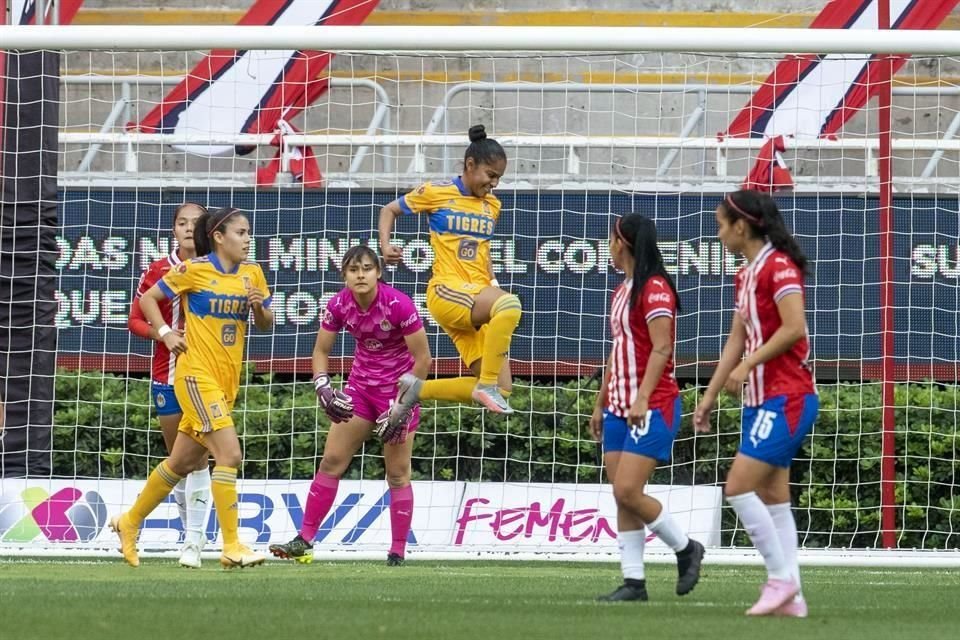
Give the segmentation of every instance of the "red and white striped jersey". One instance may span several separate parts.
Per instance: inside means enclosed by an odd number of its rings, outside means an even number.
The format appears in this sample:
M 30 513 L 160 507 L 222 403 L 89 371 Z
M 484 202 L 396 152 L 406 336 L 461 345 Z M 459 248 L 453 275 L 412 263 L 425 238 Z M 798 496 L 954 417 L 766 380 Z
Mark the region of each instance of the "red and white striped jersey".
M 804 275 L 788 255 L 767 243 L 753 261 L 738 272 L 735 278 L 736 309 L 744 324 L 746 331 L 745 355 L 749 355 L 761 348 L 782 324 L 777 304 L 784 296 L 795 293 L 804 294 Z M 774 396 L 816 393 L 812 374 L 808 361 L 810 350 L 807 332 L 786 352 L 754 368 L 748 378 L 744 399 L 745 406 L 759 406 Z
M 140 297 L 156 284 L 173 267 L 182 263 L 175 250 L 168 257 L 152 262 L 141 276 L 136 292 L 134 304 L 138 303 Z M 154 354 L 152 369 L 152 379 L 157 382 L 172 385 L 174 381 L 176 358 L 166 347 L 162 341 L 155 341 Z M 178 296 L 171 299 L 166 299 L 159 301 L 159 306 L 166 324 L 172 328 L 184 330 L 185 315 L 181 308 L 181 298 Z
M 672 289 L 663 277 L 655 275 L 647 279 L 637 299 L 637 305 L 631 309 L 630 304 L 632 280 L 626 280 L 614 291 L 611 309 L 611 326 L 613 346 L 607 402 L 610 413 L 625 418 L 630 407 L 636 398 L 652 348 L 652 343 L 647 324 L 656 318 L 667 317 L 673 320 L 671 330 L 671 351 L 675 340 L 675 319 L 677 303 Z M 674 377 L 674 363 L 672 353 L 661 377 L 651 395 L 648 405 L 650 409 L 665 409 L 672 412 L 673 403 L 679 392 L 677 383 Z

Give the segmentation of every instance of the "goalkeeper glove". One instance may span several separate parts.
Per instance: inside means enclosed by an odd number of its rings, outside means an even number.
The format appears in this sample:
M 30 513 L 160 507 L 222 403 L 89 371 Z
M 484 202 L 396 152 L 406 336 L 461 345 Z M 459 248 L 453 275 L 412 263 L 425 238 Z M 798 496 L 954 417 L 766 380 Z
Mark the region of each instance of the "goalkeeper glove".
M 351 397 L 341 391 L 334 389 L 330 384 L 330 377 L 325 373 L 318 373 L 313 380 L 319 402 L 329 419 L 333 422 L 345 422 L 351 419 L 355 413 Z

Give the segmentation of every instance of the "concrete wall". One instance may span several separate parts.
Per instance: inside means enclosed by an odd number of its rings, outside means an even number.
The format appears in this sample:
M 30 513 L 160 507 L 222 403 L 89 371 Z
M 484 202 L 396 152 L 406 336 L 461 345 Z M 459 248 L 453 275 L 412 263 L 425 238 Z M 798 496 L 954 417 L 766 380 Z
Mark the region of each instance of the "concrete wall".
M 522 57 L 393 56 L 339 55 L 330 69 L 337 77 L 368 77 L 379 83 L 391 98 L 394 133 L 421 133 L 447 90 L 467 80 L 543 82 L 614 82 L 629 85 L 658 83 L 711 84 L 719 89 L 702 103 L 707 112 L 694 135 L 711 136 L 723 130 L 748 97 L 723 91 L 726 86 L 761 82 L 775 63 L 775 56 L 713 57 L 655 54 Z M 463 93 L 451 103 L 445 130 L 464 134 L 471 123 L 482 122 L 495 134 L 655 135 L 676 137 L 699 103 L 698 96 L 666 93 L 611 94 L 596 90 L 589 93 Z M 516 23 L 523 15 L 544 23 L 605 24 L 613 20 L 628 24 L 717 24 L 803 26 L 811 17 L 809 2 L 780 1 L 771 13 L 771 3 L 747 0 L 715 2 L 673 1 L 669 11 L 659 11 L 663 4 L 646 0 L 608 0 L 601 5 L 583 0 L 564 0 L 556 11 L 542 11 L 543 3 L 529 0 L 382 0 L 370 21 L 430 22 L 438 17 L 455 22 Z M 206 2 L 200 11 L 188 0 L 87 0 L 80 22 L 121 20 L 161 23 L 169 19 L 216 22 L 225 16 L 231 20 L 250 4 L 249 0 Z M 64 58 L 64 74 L 109 73 L 181 74 L 193 65 L 201 53 L 120 53 L 72 54 Z M 296 123 L 307 131 L 364 131 L 376 107 L 368 90 L 333 89 Z M 665 152 L 595 150 L 581 154 L 581 180 L 624 182 L 649 181 Z M 895 129 L 900 137 L 939 137 L 960 107 L 957 97 L 904 97 L 896 98 Z M 121 94 L 120 86 L 68 87 L 64 93 L 63 123 L 68 130 L 97 129 Z M 250 176 L 257 159 L 199 159 L 156 147 L 139 152 L 140 170 L 169 173 L 224 171 Z M 863 177 L 863 155 L 847 152 L 788 158 L 797 176 Z M 564 149 L 521 149 L 510 166 L 515 176 L 533 179 L 563 174 L 565 166 Z M 954 59 L 913 60 L 899 76 L 911 84 L 953 84 L 960 72 Z M 686 182 L 709 179 L 717 172 L 713 155 L 686 151 L 674 163 L 669 180 Z M 131 120 L 138 120 L 163 96 L 158 87 L 132 86 Z M 326 174 L 344 173 L 350 163 L 350 149 L 317 149 Z M 876 119 L 873 105 L 850 123 L 844 136 L 875 135 Z M 917 175 L 927 159 L 905 152 L 897 155 L 897 172 L 902 175 Z M 105 148 L 93 167 L 99 171 L 122 170 L 122 150 Z M 444 174 L 440 149 L 428 149 L 427 173 Z M 63 169 L 75 168 L 85 150 L 71 147 L 63 155 Z M 940 166 L 941 175 L 959 175 L 957 154 L 949 154 Z M 747 158 L 735 158 L 728 171 L 735 177 L 746 174 Z M 412 150 L 401 148 L 397 166 L 405 170 Z M 364 172 L 382 172 L 382 163 L 366 162 Z M 463 149 L 452 149 L 449 154 L 456 157 Z

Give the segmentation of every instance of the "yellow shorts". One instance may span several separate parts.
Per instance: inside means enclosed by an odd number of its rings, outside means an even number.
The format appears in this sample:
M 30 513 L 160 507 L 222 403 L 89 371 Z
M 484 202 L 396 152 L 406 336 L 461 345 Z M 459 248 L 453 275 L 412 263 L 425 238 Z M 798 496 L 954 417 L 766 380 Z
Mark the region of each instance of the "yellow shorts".
M 178 429 L 203 444 L 203 434 L 234 426 L 231 414 L 235 398 L 227 398 L 220 384 L 211 378 L 203 376 L 179 376 L 175 378 L 174 388 L 175 394 L 183 412 Z
M 450 338 L 465 364 L 468 366 L 481 359 L 483 352 L 483 343 L 486 327 L 477 328 L 472 325 L 471 314 L 475 298 L 487 285 L 453 281 L 435 281 L 430 283 L 427 292 L 427 308 L 433 318 Z

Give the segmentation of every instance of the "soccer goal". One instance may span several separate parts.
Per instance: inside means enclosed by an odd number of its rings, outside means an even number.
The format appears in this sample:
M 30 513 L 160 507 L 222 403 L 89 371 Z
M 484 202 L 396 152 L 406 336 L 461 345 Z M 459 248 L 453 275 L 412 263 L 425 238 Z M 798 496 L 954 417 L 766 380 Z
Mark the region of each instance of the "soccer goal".
M 7 72 L 3 157 L 3 233 L 18 227 L 24 244 L 2 246 L 35 266 L 14 276 L 15 290 L 29 283 L 27 327 L 13 325 L 4 371 L 4 474 L 0 487 L 0 554 L 115 554 L 107 517 L 133 502 L 150 470 L 166 455 L 150 390 L 150 343 L 128 333 L 127 314 L 142 271 L 172 251 L 171 212 L 184 201 L 249 211 L 255 241 L 251 250 L 273 287 L 276 328 L 248 337 L 248 363 L 235 417 L 244 448 L 240 490 L 241 538 L 258 548 L 294 536 L 329 424 L 310 384 L 310 353 L 324 304 L 340 289 L 339 260 L 349 246 L 375 242 L 379 208 L 422 183 L 457 176 L 471 125 L 480 123 L 508 150 L 509 167 L 496 192 L 504 207 L 491 245 L 496 277 L 524 303 L 524 317 L 511 347 L 516 415 L 497 418 L 469 405 L 426 405 L 414 446 L 412 556 L 616 558 L 616 508 L 587 425 L 609 343 L 609 297 L 620 278 L 609 262 L 608 234 L 613 217 L 635 210 L 656 220 L 662 252 L 681 294 L 676 360 L 685 413 L 671 463 L 658 469 L 651 488 L 689 533 L 712 548 L 711 557 L 744 562 L 756 555 L 722 496 L 723 481 L 739 440 L 740 401 L 725 397 L 713 418 L 713 433 L 694 436 L 689 415 L 718 358 L 732 312 L 733 275 L 742 263 L 717 241 L 714 207 L 755 171 L 789 170 L 791 188 L 775 196 L 813 265 L 808 281 L 807 316 L 823 409 L 791 476 L 804 561 L 960 565 L 960 490 L 957 485 L 960 235 L 960 36 L 949 32 L 601 28 L 207 27 L 0 27 Z M 391 540 L 382 447 L 371 439 L 353 461 L 317 540 L 318 555 L 380 557 Z M 425 319 L 437 375 L 460 374 L 456 350 L 424 308 L 432 258 L 426 222 L 405 217 L 395 229 L 404 265 L 384 271 L 384 280 L 412 295 Z M 183 529 L 172 499 L 146 519 L 140 542 L 145 551 L 175 551 Z M 13 392 L 19 382 L 51 386 L 51 377 L 30 364 L 55 354 L 51 430 L 28 416 L 38 398 Z M 798 122 L 823 109 L 840 111 L 832 129 L 816 130 Z M 336 373 L 348 374 L 353 344 L 341 336 L 335 355 Z M 768 80 L 787 53 L 788 64 L 835 63 Z M 296 78 L 282 75 L 305 59 L 298 51 L 317 51 Z M 216 517 L 209 515 L 209 549 L 218 548 Z M 655 539 L 649 552 L 669 555 Z

